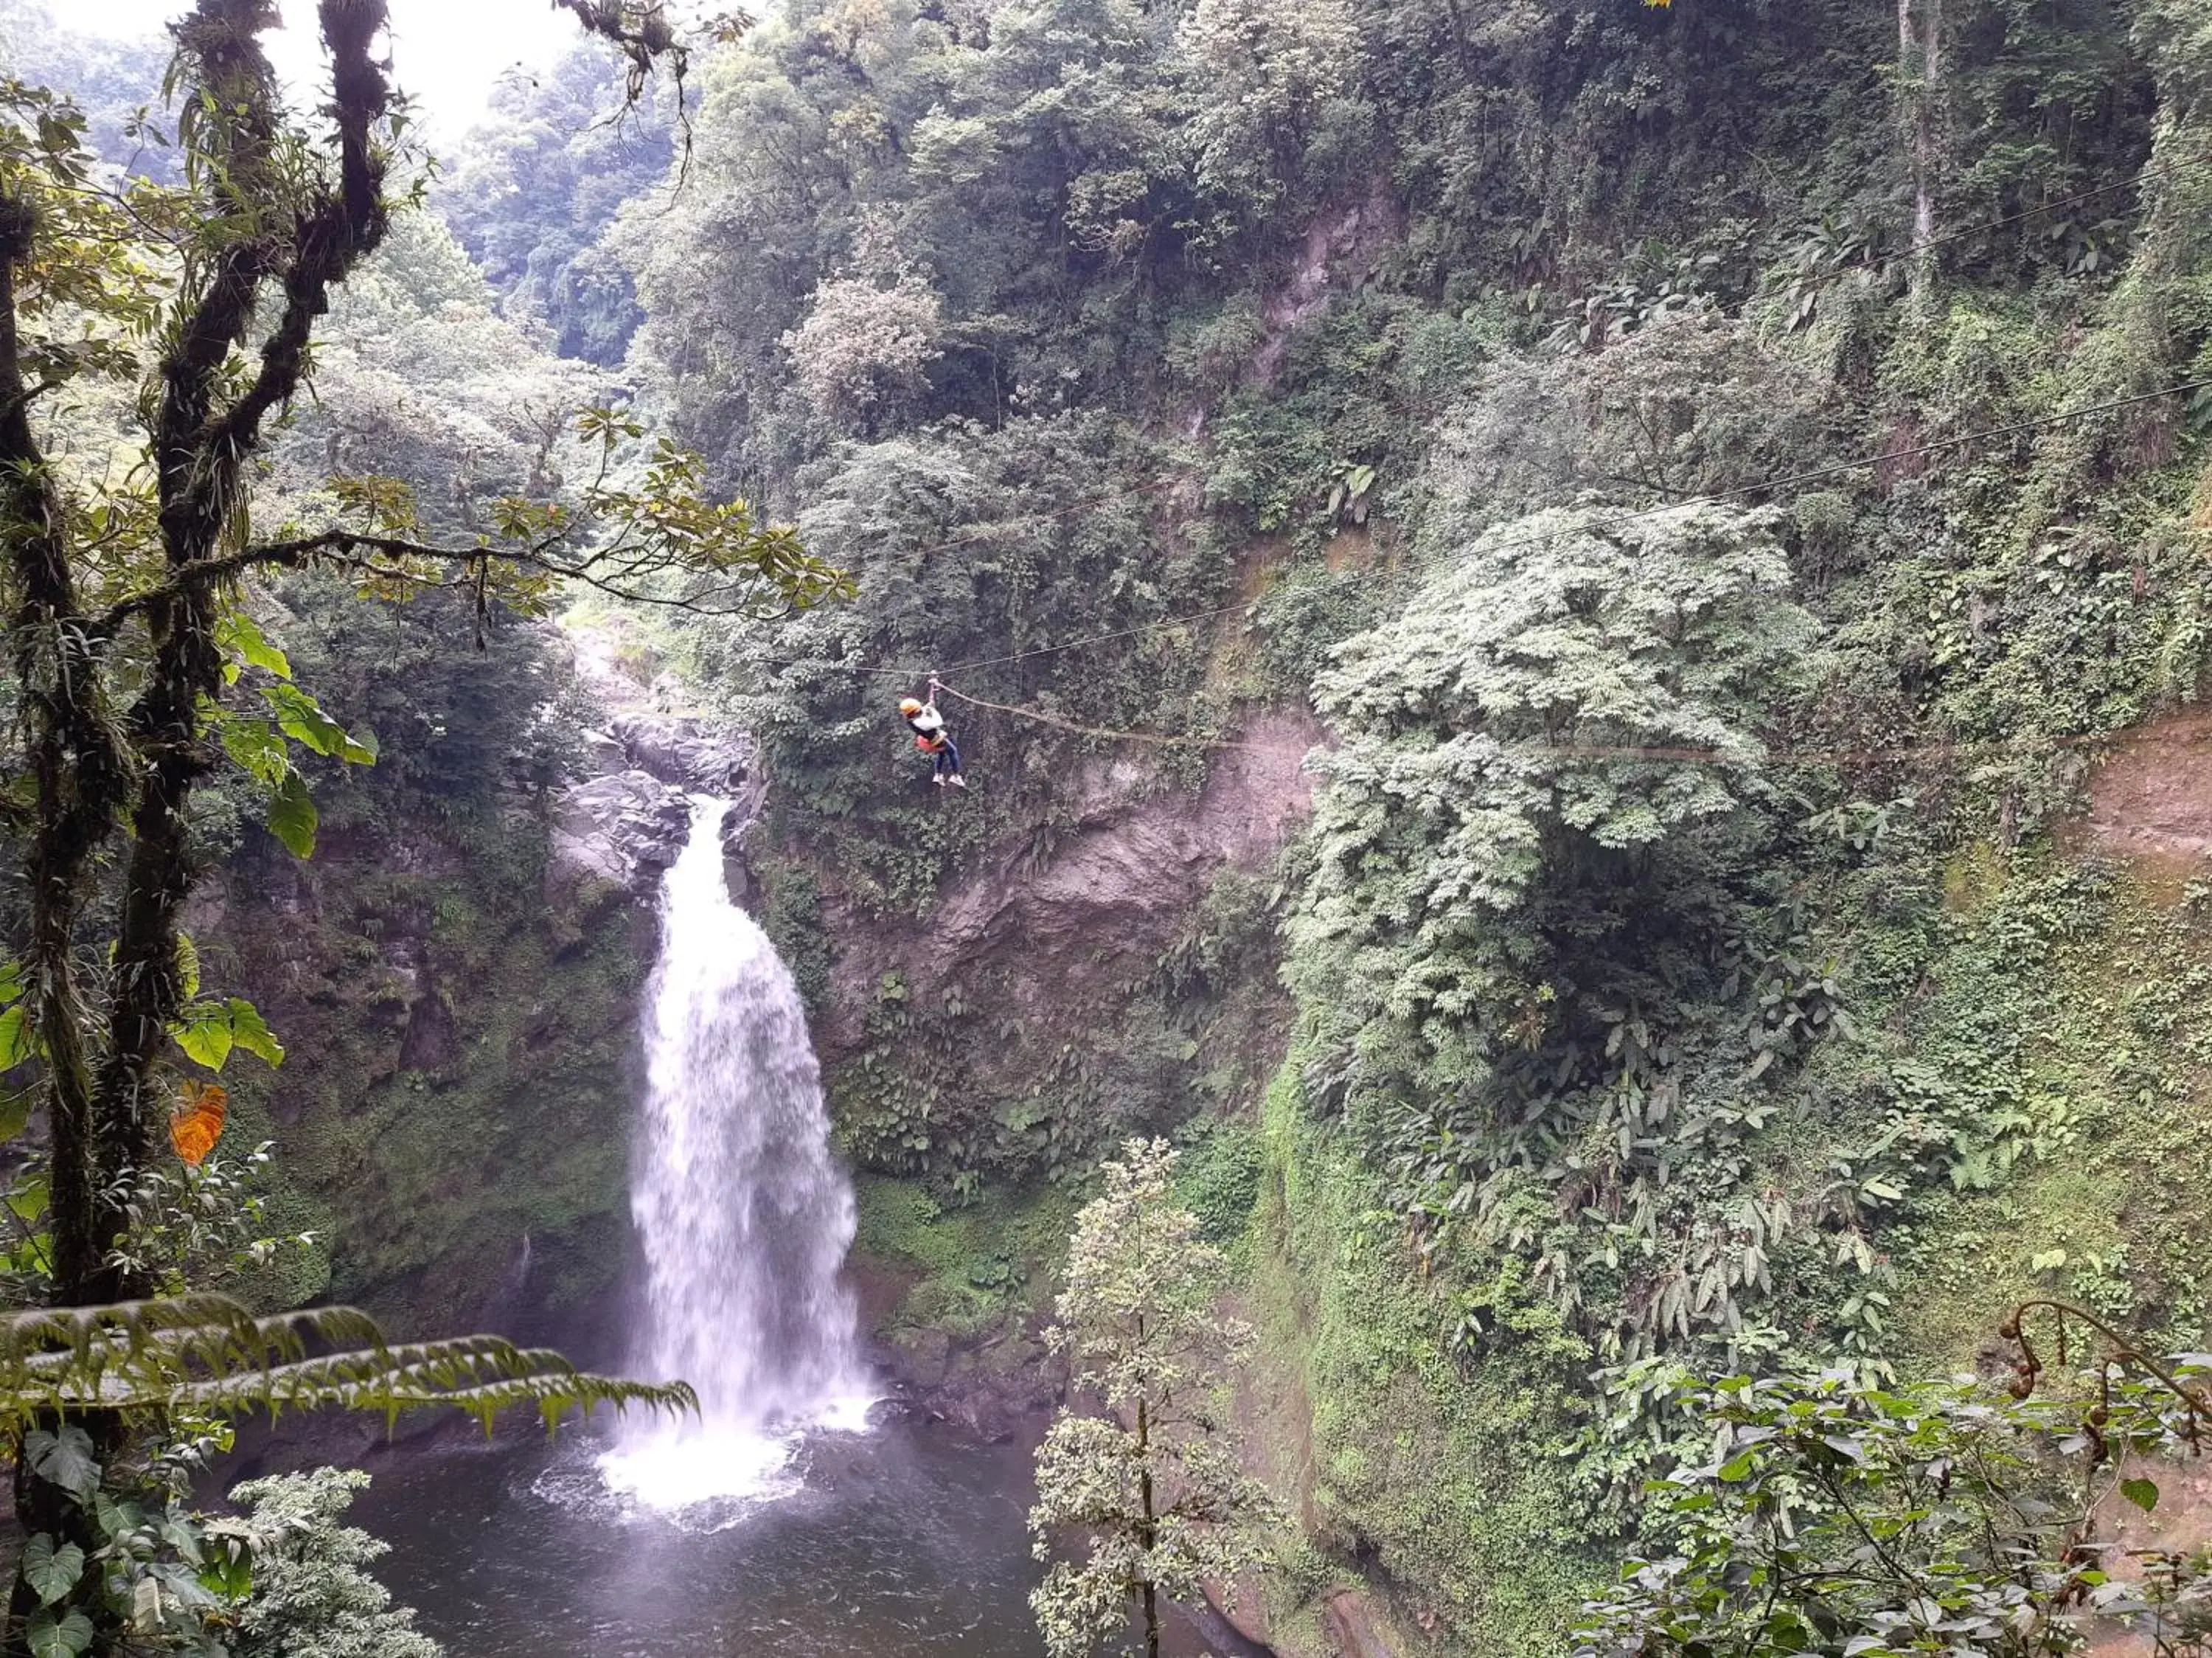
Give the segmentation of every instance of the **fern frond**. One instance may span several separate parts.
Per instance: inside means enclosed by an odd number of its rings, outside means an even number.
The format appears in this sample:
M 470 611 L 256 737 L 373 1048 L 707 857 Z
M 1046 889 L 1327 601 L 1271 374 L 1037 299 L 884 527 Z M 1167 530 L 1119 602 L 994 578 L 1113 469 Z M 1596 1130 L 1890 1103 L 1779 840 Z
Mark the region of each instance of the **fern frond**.
M 653 1384 L 583 1374 L 560 1354 L 483 1335 L 391 1347 L 373 1320 L 352 1308 L 333 1308 L 261 1318 L 227 1296 L 204 1293 L 153 1301 L 0 1314 L 0 1427 L 24 1428 L 42 1414 L 193 1409 L 216 1417 L 332 1407 L 383 1415 L 390 1423 L 410 1410 L 441 1406 L 462 1409 L 486 1426 L 510 1408 L 531 1407 L 550 1428 L 572 1409 L 587 1414 L 602 1405 L 681 1412 L 697 1409 L 696 1395 L 684 1383 Z M 314 1354 L 310 1348 L 329 1344 L 340 1350 Z

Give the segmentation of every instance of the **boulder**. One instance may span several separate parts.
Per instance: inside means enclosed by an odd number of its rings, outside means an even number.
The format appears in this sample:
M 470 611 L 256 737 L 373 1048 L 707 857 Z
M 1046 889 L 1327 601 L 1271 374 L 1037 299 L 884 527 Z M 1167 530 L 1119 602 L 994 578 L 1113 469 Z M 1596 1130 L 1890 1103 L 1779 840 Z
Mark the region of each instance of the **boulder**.
M 727 797 L 737 797 L 757 779 L 757 753 L 750 737 L 693 717 L 626 712 L 617 715 L 609 723 L 609 733 L 621 746 L 627 764 L 679 788 Z
M 628 770 L 592 778 L 567 790 L 559 802 L 550 838 L 550 856 L 556 869 L 617 883 L 643 897 L 655 889 L 659 877 L 680 853 L 690 827 L 690 807 L 685 792 L 641 770 Z

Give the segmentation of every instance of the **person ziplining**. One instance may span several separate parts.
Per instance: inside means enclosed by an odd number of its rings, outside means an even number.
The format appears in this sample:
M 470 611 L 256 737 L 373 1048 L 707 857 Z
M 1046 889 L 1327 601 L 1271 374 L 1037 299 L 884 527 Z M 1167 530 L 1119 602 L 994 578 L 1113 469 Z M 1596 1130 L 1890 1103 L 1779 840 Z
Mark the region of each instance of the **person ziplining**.
M 933 757 L 932 783 L 937 787 L 966 788 L 957 746 L 935 703 L 939 684 L 933 676 L 929 683 L 927 702 L 909 696 L 901 700 L 900 711 L 916 735 L 916 748 Z

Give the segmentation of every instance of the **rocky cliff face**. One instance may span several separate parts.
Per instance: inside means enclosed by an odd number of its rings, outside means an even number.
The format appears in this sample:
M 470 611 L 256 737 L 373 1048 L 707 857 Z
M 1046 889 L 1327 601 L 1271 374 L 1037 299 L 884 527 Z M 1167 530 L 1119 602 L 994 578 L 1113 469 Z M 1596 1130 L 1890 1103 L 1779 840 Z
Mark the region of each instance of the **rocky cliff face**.
M 1170 1131 L 1198 1115 L 1249 1124 L 1262 1081 L 1281 1063 L 1290 1009 L 1277 984 L 1269 892 L 1275 860 L 1304 826 L 1311 797 L 1304 762 L 1322 733 L 1303 714 L 1276 710 L 1252 717 L 1195 789 L 1166 788 L 1152 766 L 1129 754 L 1101 755 L 1067 777 L 1053 840 L 1009 834 L 948 885 L 926 918 L 871 917 L 837 885 L 836 870 L 804 865 L 784 846 L 775 868 L 819 884 L 816 939 L 830 957 L 814 1027 L 838 1121 L 859 1161 L 862 1225 L 854 1259 L 878 1348 L 914 1408 L 988 1440 L 1017 1436 L 1058 1399 L 1059 1378 L 1040 1338 L 1073 1205 L 1054 1174 L 1076 1172 L 1125 1132 Z M 978 1184 L 956 1159 L 994 1167 L 995 1178 Z
M 632 1082 L 635 990 L 650 966 L 651 917 L 623 887 L 601 879 L 544 880 L 544 826 L 520 809 L 503 825 L 504 845 L 459 845 L 427 824 L 362 826 L 326 837 L 313 862 L 297 864 L 271 848 L 253 855 L 208 888 L 195 921 L 213 979 L 251 995 L 290 1050 L 283 1069 L 271 1074 L 233 1063 L 234 1144 L 276 1140 L 278 1222 L 317 1232 L 323 1253 L 288 1290 L 361 1302 L 401 1334 L 493 1326 L 529 1334 L 577 1329 L 570 1315 L 605 1295 L 623 1253 L 625 1111 Z
M 951 886 L 925 920 L 872 922 L 832 899 L 827 925 L 839 954 L 817 1039 L 832 1064 L 866 1046 L 867 1014 L 885 977 L 897 975 L 920 987 L 981 980 L 1001 986 L 1016 1026 L 966 1056 L 969 1082 L 987 1088 L 1015 1088 L 1036 1074 L 1036 1041 L 1098 1023 L 1148 974 L 1223 872 L 1263 869 L 1302 826 L 1310 809 L 1311 783 L 1303 765 L 1323 734 L 1304 714 L 1274 711 L 1255 717 L 1218 757 L 1201 789 L 1161 791 L 1152 769 L 1122 756 L 1093 760 L 1069 778 L 1061 803 L 1073 822 L 1042 858 L 1028 845 L 1002 844 Z
M 678 689 L 671 680 L 644 685 L 621 666 L 606 635 L 585 629 L 571 636 L 574 667 L 605 715 L 603 727 L 591 734 L 591 774 L 564 789 L 550 820 L 549 850 L 556 875 L 616 882 L 641 898 L 651 898 L 688 834 L 691 795 L 706 793 L 731 802 L 723 826 L 734 895 L 750 908 L 758 899 L 757 885 L 743 858 L 743 839 L 757 816 L 766 790 L 755 745 L 749 737 L 699 715 L 669 711 Z

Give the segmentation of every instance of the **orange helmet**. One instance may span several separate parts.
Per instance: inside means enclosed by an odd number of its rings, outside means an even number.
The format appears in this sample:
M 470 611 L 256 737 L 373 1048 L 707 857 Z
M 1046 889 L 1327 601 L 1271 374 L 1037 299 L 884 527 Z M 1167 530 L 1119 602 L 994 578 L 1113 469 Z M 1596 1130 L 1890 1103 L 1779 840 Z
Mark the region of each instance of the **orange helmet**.
M 908 697 L 902 699 L 898 706 L 902 715 L 910 716 L 922 710 L 924 704 L 918 699 Z

